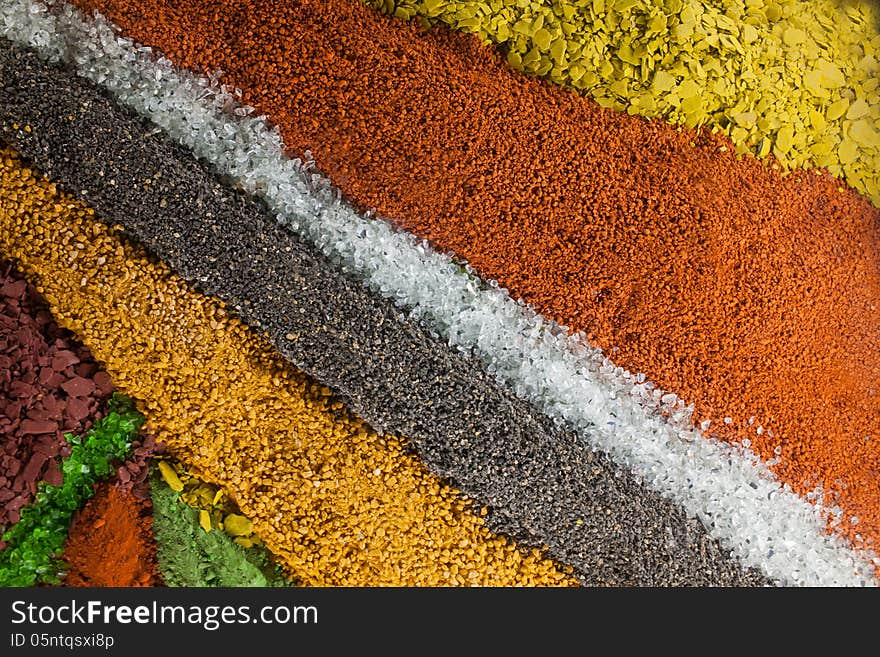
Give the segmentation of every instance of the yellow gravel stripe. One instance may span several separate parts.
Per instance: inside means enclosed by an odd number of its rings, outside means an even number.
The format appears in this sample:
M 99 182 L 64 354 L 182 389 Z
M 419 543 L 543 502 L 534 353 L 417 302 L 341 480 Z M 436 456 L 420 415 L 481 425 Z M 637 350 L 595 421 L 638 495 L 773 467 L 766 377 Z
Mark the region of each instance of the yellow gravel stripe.
M 405 585 L 571 585 L 576 583 L 536 551 L 524 551 L 490 532 L 462 496 L 429 473 L 416 458 L 406 453 L 401 438 L 378 435 L 332 399 L 330 391 L 289 366 L 261 339 L 225 313 L 220 301 L 194 293 L 163 264 L 151 262 L 142 250 L 127 243 L 95 218 L 93 211 L 26 168 L 12 150 L 1 150 L 0 162 L 0 251 L 17 261 L 47 300 L 59 324 L 75 332 L 105 366 L 120 390 L 142 401 L 149 427 L 171 452 L 207 480 L 227 489 L 264 543 L 282 561 L 289 575 L 306 585 L 343 586 Z
M 871 1 L 730 0 L 723 3 L 691 0 L 366 0 L 366 4 L 403 19 L 419 16 L 426 23 L 441 22 L 453 28 L 478 35 L 484 43 L 501 45 L 511 66 L 591 95 L 599 104 L 647 117 L 662 117 L 676 125 L 706 126 L 727 132 L 741 153 L 749 151 L 761 157 L 772 153 L 785 168 L 823 166 L 880 205 L 880 10 Z

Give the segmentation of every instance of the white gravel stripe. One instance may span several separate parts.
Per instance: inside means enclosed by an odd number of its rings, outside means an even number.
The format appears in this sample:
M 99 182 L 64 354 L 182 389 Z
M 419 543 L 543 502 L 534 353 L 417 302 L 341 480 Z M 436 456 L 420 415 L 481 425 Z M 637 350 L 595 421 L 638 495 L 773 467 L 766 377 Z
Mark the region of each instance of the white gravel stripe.
M 553 418 L 572 427 L 590 447 L 607 452 L 616 464 L 637 474 L 648 487 L 679 504 L 741 561 L 785 585 L 836 586 L 878 585 L 873 571 L 880 558 L 852 549 L 843 538 L 826 533 L 826 519 L 840 519 L 841 510 L 807 502 L 784 485 L 750 451 L 705 437 L 692 423 L 690 406 L 615 365 L 581 335 L 574 335 L 515 300 L 493 282 L 484 283 L 466 266 L 462 267 L 410 234 L 397 231 L 384 221 L 358 215 L 311 165 L 286 157 L 279 133 L 237 100 L 238 94 L 213 80 L 175 69 L 171 62 L 117 34 L 116 28 L 102 17 L 90 20 L 64 2 L 43 3 L 32 0 L 0 0 L 0 35 L 75 67 L 79 74 L 103 86 L 117 100 L 165 129 L 172 138 L 261 198 L 285 225 L 313 244 L 339 266 L 363 279 L 376 292 L 392 299 L 460 349 L 478 355 L 500 382 Z

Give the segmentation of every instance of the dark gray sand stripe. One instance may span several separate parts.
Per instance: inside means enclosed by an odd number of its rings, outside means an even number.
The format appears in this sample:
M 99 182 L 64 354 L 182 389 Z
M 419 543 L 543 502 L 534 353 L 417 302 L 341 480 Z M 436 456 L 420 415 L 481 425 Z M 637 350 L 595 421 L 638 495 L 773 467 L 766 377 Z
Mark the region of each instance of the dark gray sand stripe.
M 461 355 L 358 282 L 339 273 L 333 265 L 280 226 L 260 205 L 231 189 L 149 123 L 116 106 L 94 86 L 66 71 L 44 65 L 36 56 L 1 41 L 0 46 L 0 118 L 3 139 L 69 192 L 86 201 L 109 223 L 118 224 L 201 291 L 222 298 L 248 324 L 266 334 L 284 357 L 336 391 L 352 410 L 379 430 L 408 437 L 431 472 L 447 478 L 477 502 L 490 507 L 489 527 L 526 545 L 547 545 L 551 557 L 572 566 L 585 584 L 646 585 L 760 585 L 768 582 L 754 571 L 745 571 L 693 520 L 688 520 L 679 508 L 640 485 L 631 474 L 615 468 L 604 455 L 588 451 L 578 439 L 497 385 L 477 360 Z

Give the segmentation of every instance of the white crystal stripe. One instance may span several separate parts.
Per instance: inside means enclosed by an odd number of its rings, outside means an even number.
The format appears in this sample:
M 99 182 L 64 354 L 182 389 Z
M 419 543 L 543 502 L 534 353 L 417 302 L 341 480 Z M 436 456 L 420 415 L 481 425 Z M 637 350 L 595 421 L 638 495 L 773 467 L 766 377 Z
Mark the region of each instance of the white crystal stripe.
M 874 569 L 880 562 L 875 555 L 853 549 L 843 538 L 826 533 L 826 518 L 839 518 L 842 511 L 802 499 L 779 481 L 752 452 L 706 437 L 692 423 L 690 406 L 615 365 L 580 334 L 573 334 L 508 295 L 497 283 L 481 281 L 472 270 L 431 249 L 426 243 L 375 218 L 358 215 L 310 164 L 286 157 L 279 132 L 236 100 L 241 93 L 218 84 L 216 77 L 205 78 L 174 67 L 170 61 L 118 34 L 118 29 L 99 15 L 91 20 L 63 1 L 0 0 L 0 34 L 18 44 L 32 47 L 50 59 L 72 64 L 80 75 L 101 85 L 123 104 L 162 127 L 171 137 L 267 203 L 280 222 L 302 236 L 339 266 L 364 280 L 372 290 L 394 301 L 461 350 L 478 355 L 498 381 L 554 418 L 573 428 L 587 445 L 607 453 L 619 467 L 633 471 L 646 485 L 681 506 L 748 567 L 754 567 L 784 585 L 837 586 L 876 585 Z

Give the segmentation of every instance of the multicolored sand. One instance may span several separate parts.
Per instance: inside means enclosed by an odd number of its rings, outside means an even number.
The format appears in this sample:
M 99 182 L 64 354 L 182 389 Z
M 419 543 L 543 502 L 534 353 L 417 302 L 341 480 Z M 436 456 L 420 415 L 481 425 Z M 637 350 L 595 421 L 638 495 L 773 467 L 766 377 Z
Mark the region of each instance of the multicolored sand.
M 488 507 L 487 521 L 493 529 L 548 548 L 550 555 L 574 567 L 583 582 L 630 584 L 739 581 L 739 570 L 709 537 L 691 527 L 684 514 L 596 452 L 585 450 L 576 437 L 559 429 L 493 382 L 479 365 L 430 335 L 417 321 L 400 316 L 391 303 L 375 298 L 357 281 L 342 275 L 260 208 L 227 191 L 198 162 L 182 156 L 171 144 L 70 73 L 48 67 L 25 53 L 0 49 L 0 67 L 12 85 L 33 90 L 25 98 L 12 98 L 0 92 L 0 123 L 30 125 L 31 131 L 6 131 L 7 138 L 67 188 L 81 192 L 106 224 L 121 225 L 189 281 L 227 301 L 242 318 L 265 331 L 275 349 L 320 380 L 331 383 L 347 404 L 372 426 L 407 437 L 431 471 L 448 477 L 478 504 Z M 148 187 L 140 183 L 159 171 L 162 177 Z M 105 189 L 103 179 L 116 181 Z
M 577 3 L 313 0 L 295 3 L 74 1 L 88 13 L 98 9 L 135 42 L 112 38 L 103 18 L 94 23 L 57 1 L 49 11 L 26 0 L 1 0 L 0 61 L 0 136 L 65 191 L 37 177 L 10 149 L 3 157 L 0 250 L 40 288 L 60 323 L 86 343 L 120 389 L 142 401 L 152 433 L 208 482 L 223 487 L 297 584 L 762 584 L 876 584 L 880 530 L 880 429 L 874 380 L 880 371 L 878 156 L 880 117 L 877 76 L 880 25 L 868 4 L 733 2 L 722 8 L 692 0 L 651 5 L 635 0 Z M 23 44 L 68 63 L 97 88 L 22 51 Z
M 279 125 L 288 148 L 298 156 L 309 150 L 322 171 L 359 207 L 376 211 L 460 257 L 564 326 L 583 332 L 619 364 L 695 404 L 697 421 L 711 420 L 711 433 L 727 440 L 746 441 L 800 495 L 822 486 L 829 500 L 845 509 L 844 534 L 880 540 L 880 491 L 875 478 L 880 466 L 880 424 L 872 382 L 880 372 L 880 309 L 872 302 L 880 291 L 875 262 L 880 246 L 879 210 L 828 176 L 809 172 L 786 177 L 751 158 L 738 159 L 727 138 L 628 117 L 534 80 L 505 73 L 505 65 L 472 38 L 390 21 L 348 1 L 275 3 L 194 2 L 181 9 L 162 2 L 133 3 L 110 0 L 77 3 L 102 12 L 138 41 L 160 49 L 178 64 L 208 73 L 221 68 L 226 83 L 242 88 L 243 98 Z
M 534 553 L 521 553 L 502 539 L 492 536 L 464 501 L 405 452 L 399 438 L 378 435 L 344 412 L 328 391 L 292 369 L 213 300 L 193 294 L 179 278 L 94 220 L 91 211 L 68 197 L 59 196 L 50 183 L 39 180 L 8 151 L 3 154 L 0 188 L 4 189 L 0 218 L 5 224 L 0 250 L 16 259 L 42 290 L 58 321 L 76 332 L 103 362 L 119 388 L 143 402 L 151 431 L 174 453 L 229 490 L 269 548 L 299 581 L 325 585 L 553 584 L 565 581 L 566 575 Z

